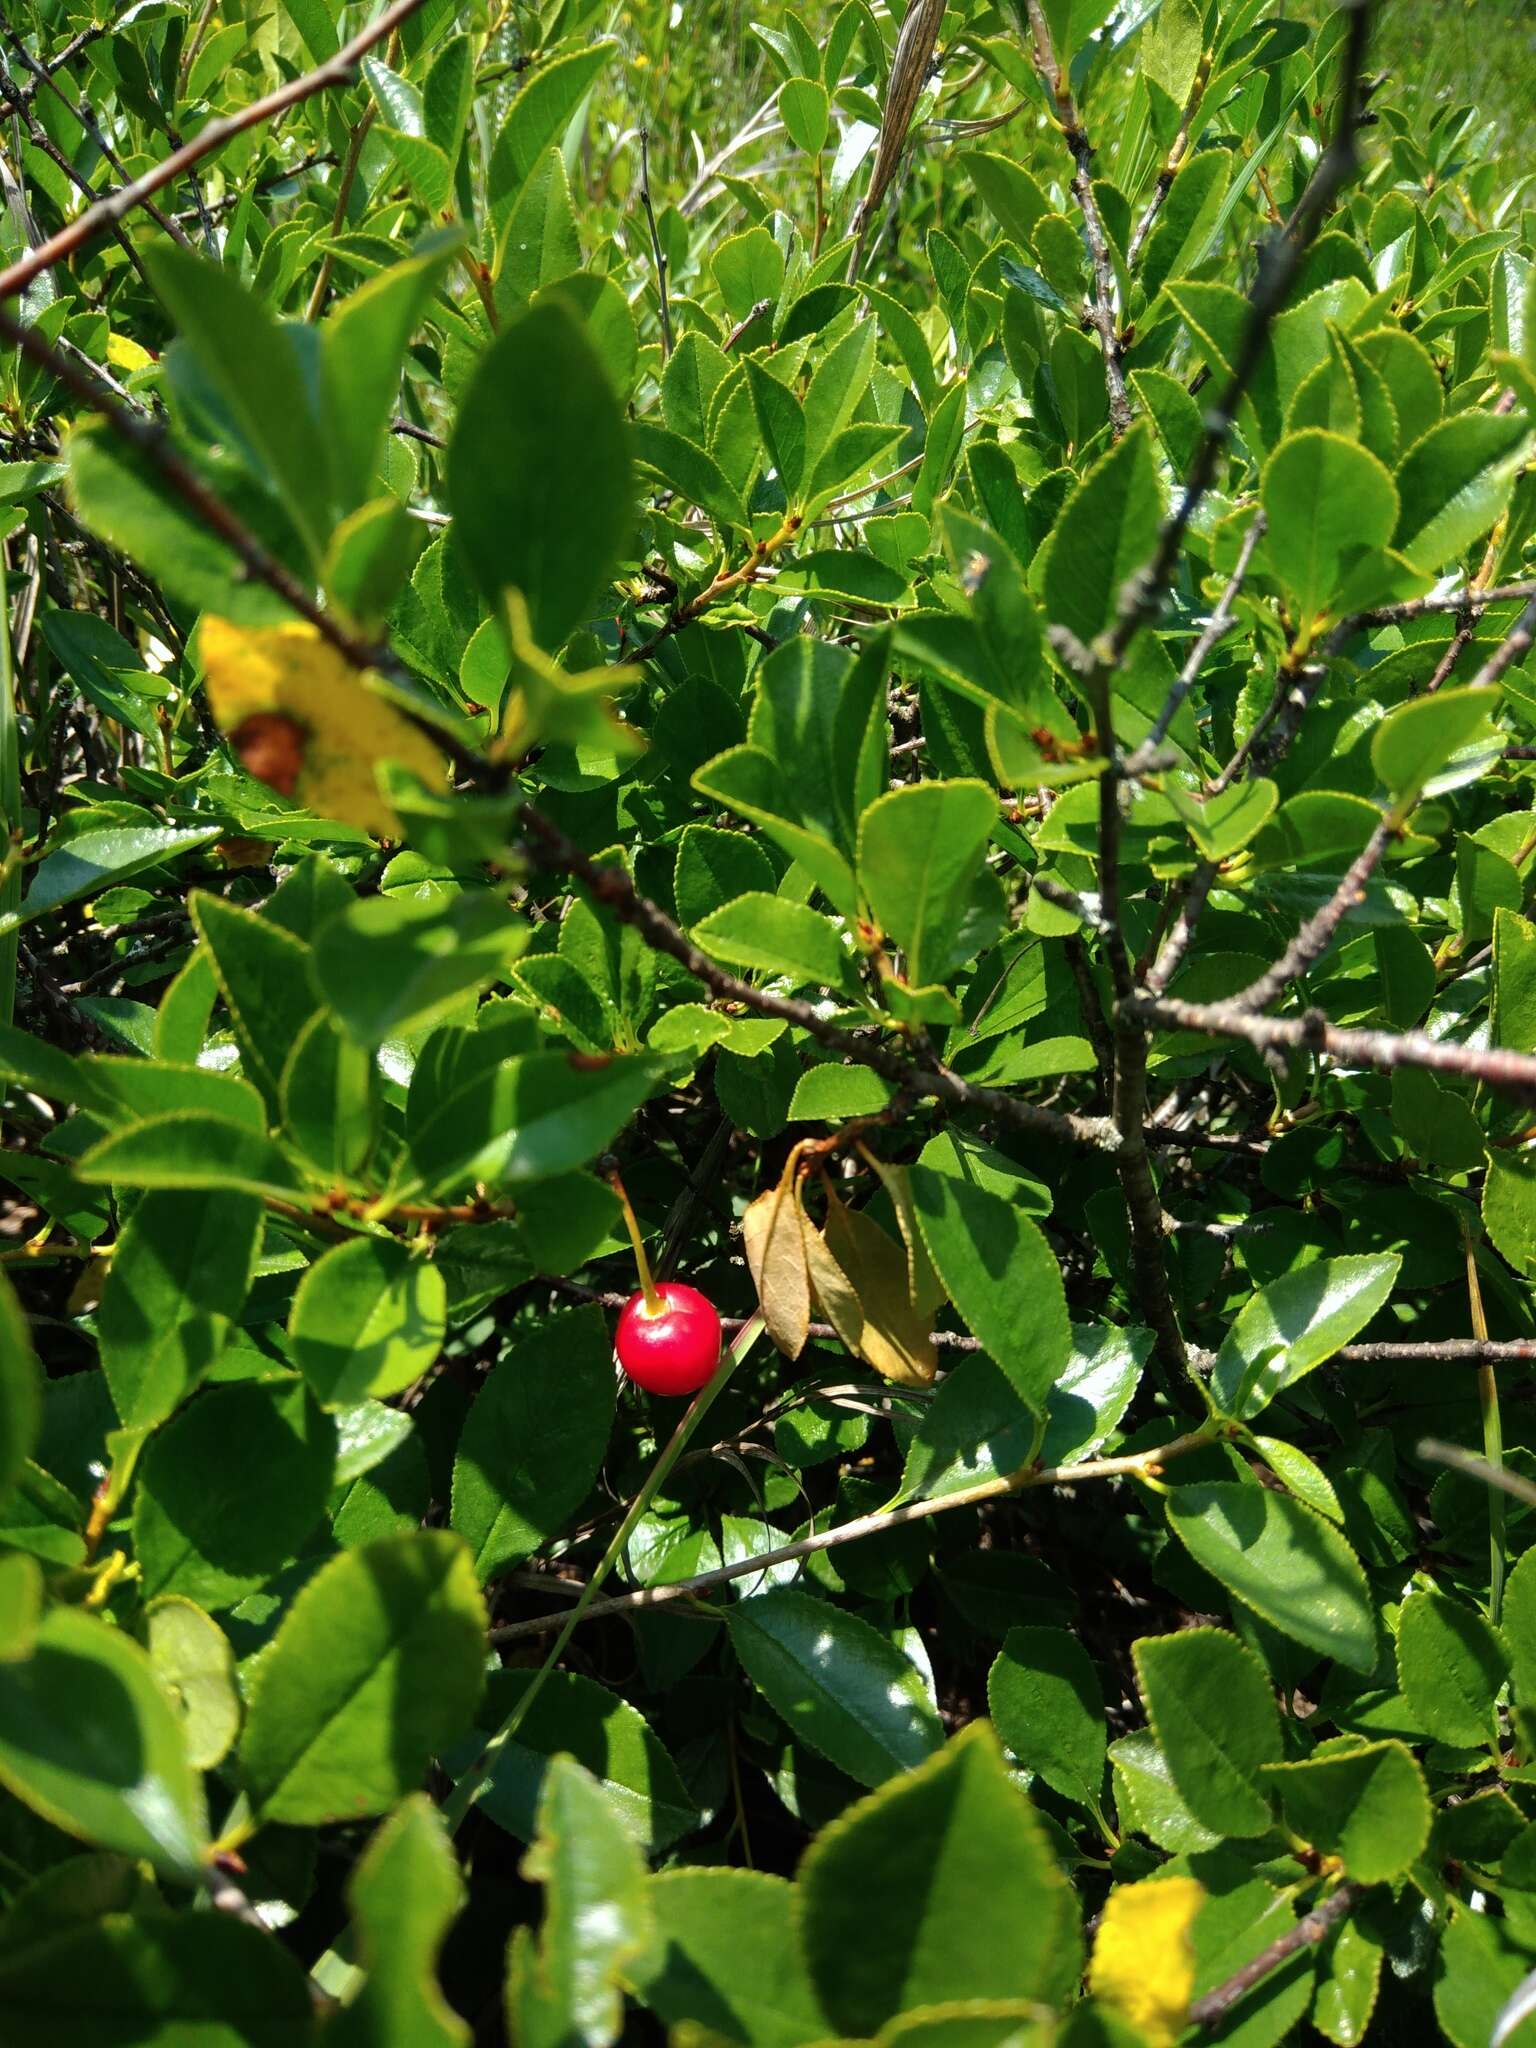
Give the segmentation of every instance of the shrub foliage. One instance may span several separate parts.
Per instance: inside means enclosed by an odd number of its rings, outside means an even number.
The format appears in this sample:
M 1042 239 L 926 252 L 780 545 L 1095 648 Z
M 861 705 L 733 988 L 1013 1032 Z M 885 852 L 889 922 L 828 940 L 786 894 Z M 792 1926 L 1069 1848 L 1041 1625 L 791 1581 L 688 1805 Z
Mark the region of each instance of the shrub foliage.
M 1275 0 L 809 0 L 803 10 L 578 1 L 102 8 L 32 2 L 1 16 L 5 129 L 0 875 L 0 2027 L 7 2042 L 462 2044 L 1133 2044 L 1513 2038 L 1536 1945 L 1536 1444 L 1524 1419 L 1536 1346 L 1535 200 L 1475 111 L 1374 67 L 1367 0 L 1296 20 Z M 625 1211 L 654 1265 L 720 1305 L 728 1349 L 691 1404 L 615 1382 L 613 1316 L 635 1283 Z

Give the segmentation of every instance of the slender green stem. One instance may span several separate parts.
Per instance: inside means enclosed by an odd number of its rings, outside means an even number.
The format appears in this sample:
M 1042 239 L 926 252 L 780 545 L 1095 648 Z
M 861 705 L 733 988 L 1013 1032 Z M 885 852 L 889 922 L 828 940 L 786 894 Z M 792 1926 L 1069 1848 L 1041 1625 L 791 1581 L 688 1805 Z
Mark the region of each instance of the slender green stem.
M 487 1741 L 474 1765 L 460 1778 L 441 1807 L 444 1824 L 453 1833 L 489 1783 L 501 1754 L 510 1745 L 586 1612 L 624 1552 L 631 1536 L 732 1374 L 763 1332 L 762 1316 L 754 1315 L 742 1328 L 709 1381 L 695 1397 L 626 1514 L 598 1566 L 569 1615 L 543 1663 L 503 1723 Z
M 665 1305 L 656 1287 L 637 1218 L 619 1175 L 615 1172 L 609 1176 L 610 1184 L 620 1203 L 627 1231 L 633 1248 L 641 1290 L 644 1298 L 646 1312 L 653 1315 L 662 1313 Z
M 1507 1502 L 1503 1490 L 1496 1484 L 1489 1487 L 1490 1572 L 1489 1617 L 1496 1627 L 1500 1621 L 1506 1569 L 1506 1532 Z M 1503 1470 L 1503 1438 L 1497 1379 L 1493 1365 L 1485 1361 L 1478 1367 L 1478 1391 L 1482 1419 L 1484 1454 L 1487 1465 L 1497 1473 Z M 1488 1333 L 1472 1235 L 1466 1231 L 1464 1241 L 1470 1313 L 1474 1337 L 1486 1341 Z
M 11 847 L 19 848 L 21 827 L 20 759 L 8 583 L 3 551 L 0 547 L 0 834 L 7 857 Z M 13 1019 L 18 949 L 17 935 L 14 931 L 0 941 L 0 1025 L 9 1026 Z M 18 910 L 21 900 L 21 861 L 6 857 L 0 867 L 0 916 Z

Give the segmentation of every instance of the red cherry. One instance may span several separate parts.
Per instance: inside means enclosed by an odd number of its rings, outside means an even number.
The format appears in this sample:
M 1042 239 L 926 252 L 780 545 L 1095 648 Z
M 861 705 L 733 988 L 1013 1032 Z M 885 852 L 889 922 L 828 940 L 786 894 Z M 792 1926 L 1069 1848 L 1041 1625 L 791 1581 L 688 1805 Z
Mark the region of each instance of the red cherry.
M 641 1388 L 655 1395 L 678 1396 L 696 1392 L 712 1376 L 721 1355 L 722 1335 L 719 1313 L 701 1292 L 683 1283 L 665 1282 L 654 1289 L 661 1305 L 649 1308 L 643 1290 L 632 1295 L 620 1313 L 616 1336 L 616 1353 L 624 1373 Z

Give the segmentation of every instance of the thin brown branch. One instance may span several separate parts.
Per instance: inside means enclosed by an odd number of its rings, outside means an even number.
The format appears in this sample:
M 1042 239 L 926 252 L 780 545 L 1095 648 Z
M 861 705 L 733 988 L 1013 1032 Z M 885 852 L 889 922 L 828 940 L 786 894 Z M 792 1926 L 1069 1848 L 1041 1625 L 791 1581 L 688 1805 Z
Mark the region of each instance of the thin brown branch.
M 1209 80 L 1213 53 L 1206 49 L 1202 55 L 1183 110 L 1179 128 L 1160 168 L 1152 197 L 1133 230 L 1127 250 L 1127 266 L 1134 269 L 1186 155 L 1194 122 L 1198 115 Z
M 331 220 L 330 233 L 333 241 L 343 230 L 365 142 L 377 116 L 377 101 L 370 100 L 350 130 L 348 146 L 337 185 Z M 317 319 L 324 306 L 334 268 L 334 252 L 327 247 L 306 305 L 305 319 L 312 323 Z
M 1261 363 L 1274 321 L 1284 308 L 1303 259 L 1333 202 L 1359 169 L 1358 134 L 1367 119 L 1364 73 L 1375 0 L 1342 0 L 1349 18 L 1333 134 L 1289 223 L 1261 251 L 1257 280 L 1249 297 L 1249 317 L 1230 377 L 1209 415 L 1176 505 L 1164 524 L 1151 559 L 1127 584 L 1104 652 L 1103 666 L 1116 669 L 1138 632 L 1158 611 L 1174 574 L 1188 525 L 1215 479 L 1218 462 L 1236 425 L 1238 410 Z
M 1145 987 L 1152 995 L 1162 995 L 1182 964 L 1194 935 L 1195 926 L 1204 910 L 1218 873 L 1217 863 L 1205 861 L 1194 871 L 1185 887 L 1177 918 L 1145 979 Z
M 1343 1347 L 1338 1356 L 1349 1364 L 1387 1364 L 1403 1362 L 1452 1363 L 1474 1365 L 1527 1362 L 1536 1362 L 1536 1340 L 1499 1340 L 1467 1338 L 1432 1341 L 1392 1341 L 1354 1344 Z
M 773 310 L 773 300 L 765 298 L 754 303 L 742 320 L 731 329 L 721 344 L 721 352 L 729 354 L 758 320 Z
M 1188 1031 L 1245 1041 L 1264 1053 L 1324 1055 L 1344 1065 L 1388 1072 L 1404 1065 L 1473 1079 L 1515 1099 L 1536 1103 L 1536 1056 L 1499 1048 L 1482 1049 L 1435 1040 L 1419 1032 L 1396 1033 L 1334 1027 L 1321 1011 L 1311 1010 L 1296 1018 L 1275 1019 L 1255 1013 L 1239 1001 L 1198 1003 L 1138 993 L 1122 1007 L 1144 1025 L 1167 1031 Z
M 752 1558 L 748 1558 L 675 1582 L 590 1602 L 583 1620 L 618 1613 L 642 1611 L 677 1600 L 697 1598 L 742 1578 L 751 1577 L 826 1550 L 945 1513 L 1033 1489 L 1124 1478 L 1156 1478 L 1165 1465 L 1212 1442 L 1210 1431 L 1202 1429 L 1177 1437 L 1161 1447 L 1123 1457 L 1084 1461 L 1076 1465 L 1022 1470 L 949 1495 L 859 1517 Z M 499 1626 L 490 1631 L 491 1642 L 502 1643 L 550 1633 L 562 1627 L 569 1616 L 557 1614 Z
M 1500 647 L 1486 660 L 1473 678 L 1471 687 L 1487 686 L 1498 682 L 1509 669 L 1522 659 L 1536 641 L 1536 597 L 1533 597 Z
M 1073 159 L 1072 191 L 1084 221 L 1092 275 L 1088 318 L 1099 338 L 1113 435 L 1118 440 L 1131 426 L 1134 413 L 1126 383 L 1115 298 L 1116 281 L 1106 228 L 1093 187 L 1093 147 L 1081 121 L 1064 65 L 1056 54 L 1040 0 L 1025 0 L 1035 65 L 1055 101 L 1058 125 Z
M 1205 2026 L 1220 2021 L 1245 1995 L 1301 1950 L 1318 1945 L 1336 1925 L 1345 1919 L 1364 1896 L 1364 1887 L 1347 1879 L 1315 1907 L 1224 1982 L 1192 2003 L 1187 2017 L 1190 2025 Z
M 1368 882 L 1399 829 L 1389 815 L 1383 817 L 1325 905 L 1301 926 L 1283 954 L 1267 971 L 1232 999 L 1242 1007 L 1262 1010 L 1279 998 L 1289 984 L 1308 971 L 1327 952 L 1347 914 L 1365 901 Z
M 182 176 L 230 140 L 321 91 L 350 83 L 358 60 L 423 5 L 423 0 L 394 0 L 392 4 L 318 68 L 295 79 L 234 114 L 208 123 L 192 140 L 137 179 L 101 199 L 55 235 L 0 273 L 0 299 L 15 296 L 47 269 L 69 257 L 148 198 Z
M 439 435 L 402 417 L 397 416 L 391 421 L 390 430 L 395 435 L 413 439 L 439 450 L 446 449 L 448 443 Z
M 1245 583 L 1254 553 L 1267 525 L 1264 513 L 1256 513 L 1244 537 L 1233 572 L 1205 626 L 1195 642 L 1148 735 L 1123 765 L 1122 772 L 1128 779 L 1147 771 L 1158 748 L 1166 737 L 1175 716 L 1202 671 L 1209 655 L 1235 624 L 1235 602 Z
M 723 598 L 752 585 L 777 554 L 795 538 L 805 522 L 799 512 L 790 512 L 773 535 L 756 541 L 747 561 L 734 570 L 722 570 L 707 586 L 684 604 L 673 609 L 660 627 L 639 649 L 620 655 L 620 666 L 649 660 L 667 640 L 693 623 Z
M 651 193 L 649 152 L 650 131 L 643 127 L 639 132 L 641 159 L 640 195 L 647 222 L 657 279 L 662 355 L 664 360 L 671 355 L 674 344 L 668 289 L 668 261 L 661 241 Z

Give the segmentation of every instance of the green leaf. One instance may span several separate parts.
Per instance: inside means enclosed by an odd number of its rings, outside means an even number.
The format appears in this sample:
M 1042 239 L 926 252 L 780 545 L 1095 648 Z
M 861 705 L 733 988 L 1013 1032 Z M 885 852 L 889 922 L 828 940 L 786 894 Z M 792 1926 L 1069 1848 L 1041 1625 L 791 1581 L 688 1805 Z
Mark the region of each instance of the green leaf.
M 168 241 L 152 244 L 145 258 L 154 287 L 172 315 L 206 382 L 272 479 L 317 562 L 330 531 L 329 444 L 321 433 L 295 333 L 279 324 L 258 297 L 242 286 L 236 271 Z
M 418 1172 L 435 1190 L 470 1179 L 517 1186 L 572 1172 L 602 1153 L 668 1069 L 665 1060 L 616 1056 L 594 1071 L 574 1064 L 570 1055 L 551 1051 L 510 1059 L 464 1083 L 411 1136 L 411 1153 Z
M 1482 2048 L 1496 2038 L 1494 2030 L 1504 2006 L 1522 1987 L 1530 1965 L 1526 1950 L 1511 1938 L 1506 1924 L 1455 1902 L 1451 1904 L 1435 1961 L 1434 2016 L 1443 2038 L 1457 2048 Z M 1521 2036 L 1531 2034 L 1526 2023 L 1500 2041 L 1521 2044 Z
M 1482 1747 L 1495 1739 L 1494 1702 L 1509 1673 L 1510 1655 L 1499 1635 L 1478 1611 L 1439 1591 L 1414 1593 L 1403 1605 L 1399 1619 L 1396 1650 L 1400 1688 L 1419 1725 L 1439 1741 L 1470 1748 Z
M 43 915 L 182 854 L 196 850 L 219 836 L 219 828 L 131 824 L 85 810 L 55 840 L 53 848 L 33 870 L 22 907 L 0 913 L 0 938 Z
M 35 1447 L 42 1416 L 42 1382 L 28 1324 L 8 1277 L 0 1271 L 0 1500 L 10 1493 Z
M 569 1757 L 555 1757 L 548 1768 L 540 1800 L 538 1832 L 522 1865 L 522 1875 L 545 1886 L 545 1911 L 536 1960 L 519 1972 L 516 1945 L 509 1985 L 509 2020 L 515 2039 L 564 2043 L 574 2039 L 589 2048 L 604 2048 L 618 2038 L 623 2021 L 622 1973 L 651 1937 L 651 1919 L 646 1867 L 637 1847 L 614 1814 L 597 1779 Z M 532 1999 L 538 2016 L 533 2028 L 519 2027 L 521 1994 Z
M 747 2048 L 797 2048 L 824 2035 L 825 2022 L 810 1982 L 793 1921 L 794 1888 L 782 1878 L 766 1872 L 736 1868 L 672 1868 L 655 1875 L 647 1886 L 654 1930 L 646 1950 L 629 1962 L 627 1974 L 645 2005 L 672 2029 L 691 2021 Z
M 561 136 L 600 71 L 619 49 L 617 41 L 601 37 L 586 46 L 558 52 L 531 72 L 514 100 L 495 144 L 488 178 L 493 220 L 503 211 L 549 146 Z
M 377 1141 L 379 1118 L 375 1064 L 369 1049 L 343 1033 L 329 1012 L 316 1012 L 302 1029 L 283 1068 L 279 1087 L 282 1129 L 323 1175 L 334 1183 L 344 1183 L 364 1166 Z
M 981 197 L 1011 240 L 1025 250 L 1032 245 L 1034 229 L 1041 217 L 1050 210 L 1050 203 L 1038 182 L 1027 168 L 998 153 L 968 150 L 962 160 Z
M 803 411 L 795 394 L 750 356 L 745 366 L 753 408 L 771 468 L 787 496 L 794 503 L 803 476 L 806 445 L 806 429 Z
M 1220 1832 L 1205 1828 L 1190 1811 L 1174 1786 L 1166 1757 L 1149 1729 L 1140 1730 L 1119 1738 L 1109 1747 L 1118 1817 L 1124 1830 L 1139 1833 L 1175 1854 L 1214 1848 L 1222 1839 Z
M 1402 509 L 1391 544 L 1417 567 L 1435 573 L 1450 564 L 1493 525 L 1507 503 L 1516 470 L 1530 435 L 1530 422 L 1524 414 L 1462 413 L 1433 428 L 1407 452 L 1396 479 Z
M 1393 535 L 1399 512 L 1397 491 L 1385 466 L 1365 449 L 1336 433 L 1310 428 L 1286 437 L 1271 455 L 1264 472 L 1261 500 L 1269 525 L 1263 544 L 1270 564 L 1299 616 L 1308 621 L 1327 611 L 1357 550 L 1385 545 Z
M 636 464 L 654 473 L 690 503 L 699 506 L 720 528 L 744 528 L 748 524 L 739 493 L 713 456 L 694 441 L 651 420 L 637 420 L 631 427 L 631 447 Z
M 299 1176 L 274 1142 L 249 1127 L 224 1118 L 194 1114 L 173 1114 L 146 1119 L 102 1140 L 76 1160 L 75 1171 L 80 1180 L 151 1189 L 228 1189 L 302 1202 L 308 1199 Z
M 679 920 L 689 931 L 717 908 L 749 893 L 774 893 L 775 875 L 766 855 L 751 837 L 739 832 L 725 832 L 706 825 L 689 825 L 679 839 L 673 887 Z
M 824 1063 L 809 1068 L 796 1084 L 789 1108 L 789 1121 L 842 1123 L 856 1117 L 877 1114 L 891 1101 L 892 1086 L 867 1068 Z
M 772 755 L 751 743 L 729 749 L 694 772 L 691 785 L 704 796 L 752 821 L 803 867 L 837 910 L 849 918 L 857 914 L 857 894 L 850 862 L 816 822 L 807 822 L 797 786 L 787 783 Z
M 1505 738 L 1491 722 L 1500 694 L 1490 687 L 1474 687 L 1413 699 L 1396 707 L 1373 731 L 1371 760 L 1379 780 L 1394 794 L 1399 815 L 1422 796 L 1439 794 L 1481 774 L 1498 755 Z
M 829 100 L 826 88 L 817 81 L 804 78 L 787 80 L 781 90 L 779 108 L 785 129 L 795 146 L 809 155 L 818 155 L 826 145 L 829 123 Z
M 763 228 L 753 227 L 720 243 L 710 260 L 710 268 L 732 322 L 745 320 L 756 305 L 764 301 L 776 306 L 783 288 L 786 262 L 772 236 Z
M 321 385 L 332 474 L 339 506 L 346 511 L 374 496 L 383 446 L 392 415 L 397 411 L 406 349 L 462 243 L 456 233 L 425 237 L 408 258 L 388 268 L 340 301 L 328 314 L 322 328 Z
M 121 1421 L 129 1427 L 150 1427 L 169 1416 L 221 1354 L 251 1286 L 262 1225 L 262 1205 L 253 1195 L 223 1191 L 152 1190 L 136 1205 L 119 1235 L 97 1317 L 97 1333 L 102 1365 Z
M 1248 1837 L 1264 1834 L 1272 1824 L 1271 1808 L 1259 1775 L 1265 1766 L 1278 1762 L 1283 1752 L 1279 1719 L 1270 1685 L 1257 1658 L 1230 1633 L 1202 1627 L 1138 1641 L 1133 1647 L 1138 1682 L 1149 1723 L 1180 1798 L 1199 1822 L 1225 1836 Z
M 581 1307 L 545 1317 L 502 1357 L 481 1385 L 460 1438 L 453 1474 L 452 1525 L 470 1545 L 480 1578 L 488 1579 L 529 1557 L 559 1531 L 587 1496 L 600 1466 L 612 1424 L 615 1396 L 611 1337 L 600 1309 Z
M 1027 1627 L 1010 1630 L 988 1676 L 988 1702 L 999 1736 L 1018 1760 L 1064 1797 L 1098 1814 L 1106 1759 L 1107 1738 L 1103 1695 L 1094 1665 L 1075 1636 L 1062 1629 Z
M 1198 1564 L 1268 1623 L 1312 1650 L 1365 1674 L 1374 1669 L 1378 1650 L 1376 1621 L 1364 1573 L 1356 1556 L 1339 1532 L 1301 1503 L 1251 1483 L 1205 1482 L 1176 1487 L 1167 1505 L 1170 1525 Z
M 335 1468 L 336 1430 L 301 1385 L 246 1383 L 208 1388 L 153 1437 L 141 1462 L 135 1496 L 134 1545 L 146 1598 L 174 1592 L 210 1609 L 229 1606 L 258 1589 L 297 1552 L 323 1515 Z
M 905 955 L 905 979 L 919 988 L 941 982 L 993 933 L 967 930 L 966 918 L 997 809 L 996 793 L 980 781 L 933 781 L 889 791 L 867 809 L 859 821 L 858 880 L 876 922 Z
M 1223 862 L 1244 848 L 1262 829 L 1276 807 L 1279 791 L 1274 783 L 1260 776 L 1241 782 L 1217 796 L 1198 799 L 1171 780 L 1164 781 L 1162 792 L 1185 822 L 1201 854 L 1209 861 Z
M 1389 1740 L 1313 1757 L 1300 1762 L 1270 1764 L 1262 1774 L 1267 1788 L 1278 1796 L 1282 1818 L 1291 1833 L 1325 1855 L 1340 1858 L 1346 1876 L 1366 1885 L 1401 1876 L 1422 1854 L 1429 1835 L 1431 1809 L 1423 1775 L 1404 1744 Z
M 732 1644 L 749 1677 L 796 1735 L 861 1784 L 875 1785 L 918 1764 L 942 1744 L 942 1726 L 913 1664 L 869 1623 L 808 1594 L 784 1588 L 752 1596 L 733 1607 L 729 1619 Z
M 470 2029 L 445 2000 L 437 1979 L 438 1956 L 447 1933 L 462 1904 L 465 1888 L 451 1841 L 429 1797 L 413 1793 L 376 1830 L 353 1869 L 348 1888 L 359 1961 L 366 1974 L 357 1995 L 329 2019 L 327 2032 L 330 2048 L 405 2048 L 407 2042 L 425 2048 L 468 2048 Z
M 1507 909 L 1496 909 L 1493 919 L 1493 1031 L 1496 1044 L 1516 1048 L 1536 1047 L 1536 923 Z
M 835 926 L 826 917 L 801 904 L 756 891 L 716 909 L 694 926 L 693 935 L 701 949 L 732 965 L 775 975 L 787 975 L 796 983 L 836 989 L 846 987 L 849 980 L 848 956 Z
M 1163 508 L 1149 428 L 1139 424 L 1093 466 L 1073 491 L 1059 513 L 1038 574 L 1050 621 L 1068 628 L 1086 647 L 1112 623 L 1125 582 L 1150 561 L 1156 545 Z
M 429 1761 L 466 1729 L 482 1687 L 486 1619 L 469 1554 L 459 1539 L 443 1531 L 415 1531 L 351 1549 L 325 1563 L 299 1592 L 258 1666 L 239 1755 L 242 1779 L 256 1813 L 264 1820 L 309 1827 L 384 1811 L 417 1785 Z
M 511 309 L 579 268 L 581 257 L 579 236 L 565 163 L 559 149 L 552 147 L 539 162 L 508 216 L 498 247 L 498 270 L 495 295 L 498 310 Z M 577 308 L 567 305 L 566 310 L 577 318 Z
M 1231 153 L 1219 148 L 1203 148 L 1185 160 L 1172 182 L 1154 230 L 1144 248 L 1141 265 L 1141 281 L 1150 301 L 1165 283 L 1194 271 L 1204 259 L 1215 234 L 1219 232 L 1220 211 L 1227 194 L 1232 162 Z M 1145 374 L 1156 377 L 1162 373 L 1151 371 Z M 1183 5 L 1192 12 L 1188 0 Z
M 583 328 L 557 300 L 542 300 L 507 323 L 489 348 L 462 403 L 449 452 L 449 498 L 457 539 L 484 593 L 495 606 L 508 588 L 522 593 L 535 643 L 552 652 L 590 615 L 633 526 L 633 479 L 624 420 L 610 382 Z
M 195 1603 L 179 1596 L 164 1596 L 151 1603 L 144 1614 L 144 1636 L 155 1674 L 177 1712 L 189 1761 L 198 1770 L 212 1769 L 221 1762 L 233 1744 L 240 1722 L 240 1700 L 236 1685 L 233 1649 L 221 1628 Z
M 375 1047 L 408 1031 L 418 1031 L 457 1006 L 464 996 L 501 977 L 528 945 L 529 929 L 493 891 L 473 890 L 453 894 L 385 895 L 361 899 L 323 925 L 316 937 L 313 956 L 315 983 L 347 1030 L 363 1045 Z
M 402 1392 L 433 1365 L 446 1329 L 446 1288 L 439 1268 L 395 1239 L 368 1235 L 331 1248 L 307 1270 L 297 1290 L 287 1326 L 292 1355 L 321 1405 L 329 1409 L 346 1408 L 370 1396 L 380 1399 Z
M 193 1772 L 174 1710 L 158 1684 L 148 1655 L 119 1629 L 75 1607 L 54 1607 L 42 1617 L 30 1658 L 0 1664 L 0 1782 L 43 1818 L 92 1844 L 149 1860 L 163 1873 L 183 1884 L 195 1881 L 207 1837 L 201 1783 Z
M 1394 1253 L 1320 1260 L 1294 1269 L 1259 1289 L 1244 1305 L 1225 1336 L 1211 1378 L 1211 1394 L 1223 1415 L 1246 1421 L 1260 1413 L 1278 1394 L 1326 1361 L 1361 1332 L 1385 1304 L 1396 1281 L 1401 1262 Z
M 167 482 L 146 456 L 121 441 L 106 422 L 86 423 L 72 432 L 68 446 L 73 501 L 94 532 L 120 547 L 193 610 L 209 608 L 243 625 L 275 624 L 292 617 L 284 601 L 265 585 L 249 579 L 239 556 Z
M 220 1914 L 164 1911 L 141 1914 L 114 1912 L 0 1956 L 0 1987 L 8 2038 L 18 2048 L 50 2048 L 50 2044 L 91 2042 L 93 2048 L 130 2048 L 139 2042 L 203 2048 L 302 2048 L 313 2039 L 314 2010 L 303 1971 L 268 1931 Z
M 1528 1154 L 1510 1155 L 1498 1150 L 1487 1154 L 1487 1172 L 1483 1189 L 1481 1207 L 1483 1224 L 1492 1243 L 1515 1270 L 1528 1278 L 1536 1276 L 1536 1158 Z
M 964 1156 L 958 1153 L 956 1171 L 920 1163 L 910 1170 L 913 1199 L 924 1243 L 955 1307 L 1027 1408 L 1040 1418 L 1071 1350 L 1071 1333 L 1059 1267 L 1039 1227 L 1013 1203 L 968 1176 Z
M 601 1782 L 612 1808 L 635 1841 L 657 1855 L 700 1824 L 700 1814 L 661 1741 L 637 1709 L 589 1678 L 554 1670 L 521 1721 L 516 1736 L 498 1751 L 492 1776 L 478 1808 L 525 1842 L 534 1839 L 538 1803 L 552 1757 L 568 1753 Z M 488 1735 L 517 1707 L 535 1674 L 508 1669 L 492 1676 L 478 1720 Z M 455 1760 L 465 1768 L 470 1760 L 467 1755 Z
M 1005 1768 L 989 1724 L 973 1723 L 934 1756 L 864 1800 L 822 1831 L 803 1861 L 798 1888 L 798 1921 L 811 1977 L 830 2020 L 845 2035 L 869 2037 L 896 2015 L 919 2005 L 971 1999 L 1064 1999 L 1075 1991 L 1081 1955 L 1077 1902 L 1051 1856 L 1044 1828 Z
M 1501 1631 L 1508 1653 L 1516 1702 L 1525 1707 L 1536 1705 L 1536 1550 L 1529 1550 L 1520 1559 L 1507 1578 L 1501 1622 Z
M 319 1004 L 310 981 L 310 952 L 307 945 L 275 922 L 205 892 L 193 891 L 188 900 L 188 908 L 212 966 L 240 1050 L 243 1070 L 275 1115 L 280 1108 L 281 1075 L 294 1043 Z

